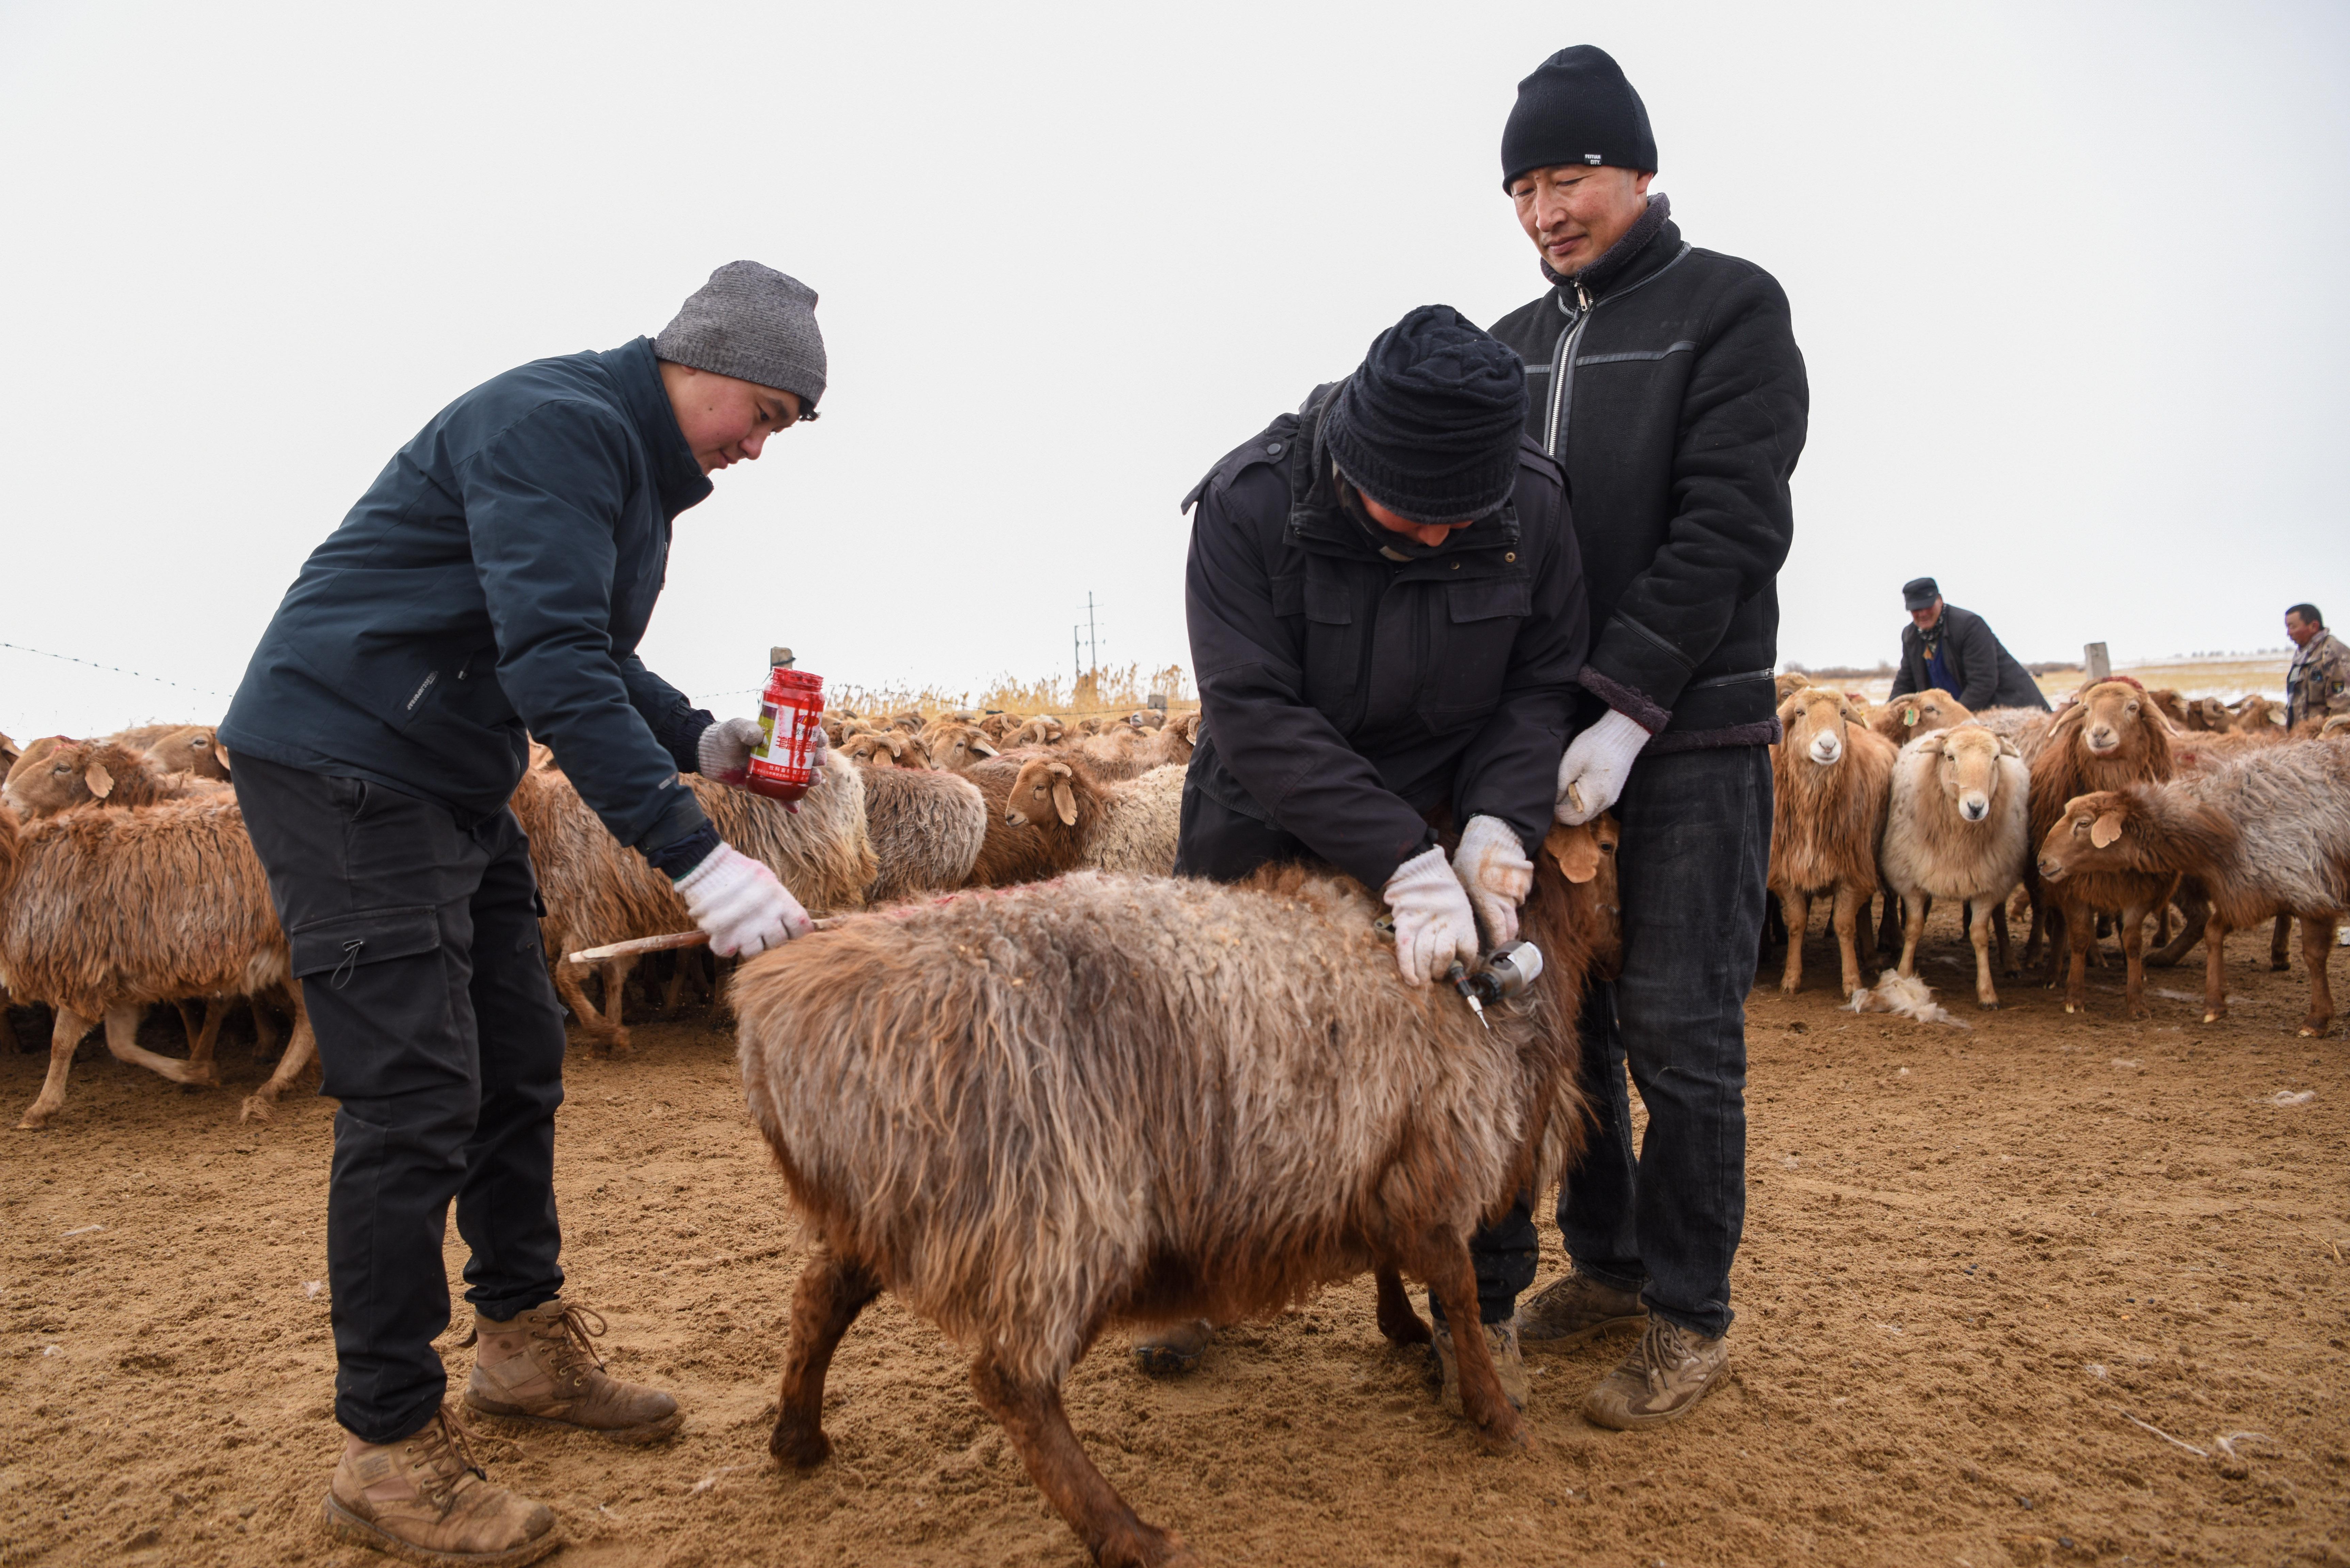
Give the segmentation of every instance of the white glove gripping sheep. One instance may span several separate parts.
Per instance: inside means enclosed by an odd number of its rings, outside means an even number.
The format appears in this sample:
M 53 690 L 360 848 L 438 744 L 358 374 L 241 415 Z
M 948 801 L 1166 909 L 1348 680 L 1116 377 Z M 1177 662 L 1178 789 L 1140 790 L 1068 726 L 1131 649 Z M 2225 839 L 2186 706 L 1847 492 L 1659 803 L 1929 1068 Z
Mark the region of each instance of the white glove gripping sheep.
M 1517 940 L 1518 909 L 1532 888 L 1534 870 L 1514 829 L 1498 818 L 1482 815 L 1471 817 L 1451 863 L 1480 920 L 1491 946 L 1496 949 Z
M 1432 847 L 1401 865 L 1384 887 L 1383 897 L 1393 916 L 1397 961 L 1402 976 L 1409 985 L 1419 986 L 1443 975 L 1455 960 L 1472 966 L 1479 959 L 1478 932 L 1467 895 L 1440 847 Z
M 1557 821 L 1569 826 L 1582 826 L 1609 808 L 1619 798 L 1633 763 L 1650 737 L 1649 732 L 1623 713 L 1613 710 L 1575 737 L 1565 753 L 1559 769 L 1555 814 Z
M 738 788 L 745 784 L 750 755 L 765 742 L 765 733 L 755 720 L 738 717 L 717 721 L 705 728 L 697 741 L 698 770 L 702 776 Z M 827 733 L 819 726 L 815 732 L 810 761 L 815 776 L 808 788 L 820 787 L 826 775 Z
M 815 929 L 807 914 L 765 864 L 745 856 L 722 841 L 717 849 L 674 884 L 697 926 L 710 936 L 712 951 L 720 956 L 750 956 L 779 946 Z

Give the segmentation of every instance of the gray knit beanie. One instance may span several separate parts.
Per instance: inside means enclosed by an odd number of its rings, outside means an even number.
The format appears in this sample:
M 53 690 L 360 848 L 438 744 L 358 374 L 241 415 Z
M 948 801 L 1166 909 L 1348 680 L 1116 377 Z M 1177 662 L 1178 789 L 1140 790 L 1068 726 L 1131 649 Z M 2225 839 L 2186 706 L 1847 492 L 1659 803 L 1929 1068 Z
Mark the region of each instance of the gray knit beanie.
M 827 357 L 814 312 L 818 294 L 795 278 L 753 261 L 733 261 L 713 272 L 706 285 L 689 297 L 677 316 L 652 342 L 658 358 L 796 394 L 802 402 L 802 419 L 813 419 L 827 380 Z

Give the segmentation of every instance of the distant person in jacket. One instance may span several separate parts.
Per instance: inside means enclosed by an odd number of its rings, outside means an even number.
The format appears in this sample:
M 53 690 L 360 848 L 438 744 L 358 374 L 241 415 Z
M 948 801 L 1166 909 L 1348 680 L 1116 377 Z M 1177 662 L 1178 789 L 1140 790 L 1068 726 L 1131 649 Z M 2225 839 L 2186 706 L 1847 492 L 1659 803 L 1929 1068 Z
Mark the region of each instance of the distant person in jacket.
M 1911 616 L 1911 624 L 1902 631 L 1900 664 L 1887 698 L 1937 689 L 1948 691 L 1970 711 L 1979 712 L 1997 706 L 2048 709 L 2049 705 L 2033 679 L 2004 648 L 1981 616 L 1943 602 L 1934 577 L 1920 577 L 1903 585 L 1904 602 Z
M 1516 936 L 1517 908 L 1533 886 L 1532 855 L 1546 833 L 1587 632 L 1582 563 L 1558 467 L 1523 436 L 1526 391 L 1518 356 L 1445 306 L 1415 308 L 1374 341 L 1362 365 L 1225 455 L 1182 503 L 1194 515 L 1185 585 L 1190 642 L 1206 722 L 1182 792 L 1177 873 L 1231 882 L 1273 861 L 1325 861 L 1380 892 L 1394 919 L 1396 961 L 1407 982 L 1424 985 Z M 1146 1370 L 1183 1371 L 1197 1360 L 1205 1324 L 1138 1341 Z M 1480 1313 L 1488 1324 L 1505 1325 L 1531 1276 L 1503 1272 L 1480 1260 Z M 1430 822 L 1440 815 L 1461 828 L 1458 847 L 1448 857 Z M 1450 1357 L 1452 1334 L 1438 1310 L 1439 1355 Z
M 1605 51 L 1583 46 L 1556 53 L 1523 81 L 1502 136 L 1502 182 L 1552 287 L 1492 328 L 1524 358 L 1531 395 L 1527 431 L 1566 471 L 1595 632 L 1579 680 L 1576 732 L 1559 766 L 1555 810 L 1569 825 L 1617 809 L 1624 950 L 1620 980 L 1594 989 L 1581 1027 L 1597 1120 L 1557 1212 L 1573 1272 L 1526 1303 L 1516 1322 L 1525 1349 L 1557 1349 L 1621 1327 L 1643 1326 L 1638 1345 L 1583 1401 L 1587 1418 L 1609 1428 L 1648 1428 L 1681 1417 L 1725 1376 L 1731 1269 L 1743 1231 L 1745 1146 L 1743 1001 L 1754 979 L 1771 833 L 1777 574 L 1793 541 L 1790 483 L 1807 431 L 1808 383 L 1782 287 L 1754 264 L 1685 243 L 1664 194 L 1648 192 L 1658 151 L 1643 101 Z M 1530 1280 L 1537 1241 L 1525 1199 L 1477 1245 L 1521 1253 Z M 1636 1143 L 1626 1085 L 1627 1063 L 1649 1117 Z
M 2289 727 L 2313 717 L 2322 718 L 2350 712 L 2350 650 L 2329 632 L 2316 606 L 2303 602 L 2285 611 L 2285 631 L 2296 649 L 2287 674 L 2286 722 Z
M 806 916 L 769 869 L 720 841 L 680 773 L 739 781 L 760 731 L 751 720 L 718 721 L 648 670 L 634 652 L 662 587 L 674 519 L 712 493 L 711 472 L 757 458 L 771 436 L 815 415 L 827 371 L 813 290 L 764 265 L 739 261 L 718 270 L 657 338 L 523 365 L 467 392 L 430 421 L 308 559 L 263 637 L 219 733 L 235 758 L 235 788 L 288 940 L 337 1113 L 328 1210 L 328 1267 L 338 1361 L 336 1416 L 348 1435 L 324 1509 L 337 1534 L 421 1563 L 527 1562 L 559 1544 L 548 1508 L 487 1483 L 466 1453 L 433 1342 L 450 1322 L 442 1236 L 452 1199 L 464 1241 L 477 1355 L 463 1401 L 471 1409 L 646 1443 L 673 1435 L 682 1417 L 671 1395 L 608 1377 L 589 1344 L 603 1320 L 566 1297 L 551 1166 L 566 1036 L 540 942 L 537 894 L 525 837 L 507 805 L 536 736 L 617 838 L 671 877 L 717 954 L 755 953 L 810 929 Z

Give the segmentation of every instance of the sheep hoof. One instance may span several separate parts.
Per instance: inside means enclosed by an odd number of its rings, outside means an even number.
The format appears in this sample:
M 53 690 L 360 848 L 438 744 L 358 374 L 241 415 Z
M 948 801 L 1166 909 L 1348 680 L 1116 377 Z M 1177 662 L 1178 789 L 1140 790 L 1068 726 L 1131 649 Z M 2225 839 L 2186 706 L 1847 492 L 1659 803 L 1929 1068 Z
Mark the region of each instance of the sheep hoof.
M 1979 1008 L 1983 1011 L 1995 1011 L 2002 1010 L 2002 1004 L 1998 999 L 1979 999 Z
M 812 1424 L 804 1426 L 787 1417 L 777 1423 L 769 1444 L 771 1453 L 778 1459 L 801 1470 L 810 1469 L 823 1463 L 830 1455 L 832 1445 L 819 1426 Z
M 2325 1030 L 2322 1027 L 2317 1027 L 2305 1024 L 2298 1030 L 2298 1037 L 2304 1038 L 2319 1038 L 2324 1036 Z
M 1530 1437 L 1524 1424 L 1513 1409 L 1506 1420 L 1497 1422 L 1490 1428 L 1471 1426 L 1471 1433 L 1480 1449 L 1489 1454 L 1500 1456 L 1524 1454 L 1530 1449 Z
M 1800 984 L 1783 981 L 1779 988 L 1781 994 L 1784 997 L 1794 997 L 1798 992 Z
M 2076 1007 L 2073 1002 L 2067 1002 L 2064 1006 L 2064 1012 L 2069 1015 L 2076 1012 Z
M 246 1097 L 241 1106 L 239 1119 L 240 1123 L 256 1120 L 266 1121 L 272 1119 L 271 1101 L 268 1096 L 257 1093 Z
M 36 1115 L 28 1111 L 17 1123 L 16 1130 L 41 1130 L 45 1128 L 47 1118 L 46 1115 Z
M 2208 1024 L 2220 1021 L 2223 1015 L 2220 1011 L 2207 1011 L 2203 1017 L 2202 1022 Z
M 2272 972 L 2286 972 L 2290 968 L 2290 961 L 2272 961 L 2269 966 Z

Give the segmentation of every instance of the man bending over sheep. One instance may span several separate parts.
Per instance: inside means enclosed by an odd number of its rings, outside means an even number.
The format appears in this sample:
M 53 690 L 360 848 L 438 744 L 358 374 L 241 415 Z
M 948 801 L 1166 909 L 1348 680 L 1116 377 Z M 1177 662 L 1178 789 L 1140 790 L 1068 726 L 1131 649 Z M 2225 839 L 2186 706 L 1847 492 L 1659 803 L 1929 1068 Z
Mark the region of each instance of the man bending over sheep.
M 1596 635 L 1579 679 L 1578 732 L 1556 778 L 1559 820 L 1575 825 L 1615 805 L 1623 943 L 1621 979 L 1593 989 L 1583 1021 L 1586 1075 L 1599 1117 L 1557 1213 L 1574 1271 L 1529 1302 L 1518 1323 L 1528 1350 L 1564 1347 L 1647 1318 L 1639 1346 L 1584 1400 L 1586 1416 L 1607 1428 L 1649 1427 L 1681 1417 L 1718 1383 L 1726 1361 L 1730 1271 L 1743 1227 L 1743 998 L 1754 977 L 1772 827 L 1775 576 L 1793 538 L 1789 482 L 1806 431 L 1808 389 L 1783 291 L 1759 266 L 1684 243 L 1663 195 L 1647 191 L 1659 160 L 1645 107 L 1611 57 L 1581 46 L 1556 53 L 1523 81 L 1502 137 L 1503 185 L 1554 287 L 1492 329 L 1525 359 L 1532 395 L 1527 429 L 1567 472 Z M 1635 1160 L 1626 1077 L 1627 1061 L 1650 1116 Z M 1534 1247 L 1533 1227 L 1517 1216 L 1481 1245 Z
M 769 869 L 720 841 L 679 773 L 739 780 L 759 728 L 748 720 L 717 722 L 646 669 L 634 652 L 662 587 L 673 520 L 711 493 L 710 472 L 759 457 L 768 437 L 814 415 L 827 376 L 813 290 L 755 263 L 721 267 L 658 338 L 527 364 L 463 394 L 401 450 L 298 575 L 255 654 L 219 735 L 237 758 L 235 786 L 301 981 L 337 1119 L 327 1221 L 338 1360 L 336 1417 L 348 1435 L 324 1507 L 336 1533 L 420 1563 L 528 1563 L 560 1544 L 548 1508 L 487 1483 L 466 1451 L 433 1341 L 450 1321 L 442 1234 L 454 1198 L 479 1348 L 463 1402 L 473 1410 L 643 1443 L 669 1438 L 682 1419 L 670 1395 L 608 1377 L 589 1343 L 603 1321 L 564 1297 L 552 1169 L 565 1036 L 542 950 L 527 844 L 508 806 L 536 735 L 617 838 L 671 877 L 717 954 L 755 953 L 808 929 L 807 917 Z
M 1182 504 L 1197 507 L 1186 581 L 1189 629 L 1205 721 L 1182 794 L 1177 873 L 1235 881 L 1270 862 L 1318 858 L 1384 893 L 1404 979 L 1422 985 L 1480 956 L 1479 923 L 1493 945 L 1515 939 L 1517 907 L 1532 886 L 1531 851 L 1548 830 L 1555 780 L 1587 633 L 1581 562 L 1557 466 L 1522 437 L 1526 394 L 1518 357 L 1448 306 L 1418 307 L 1376 338 L 1363 365 L 1224 457 Z M 1532 1251 L 1480 1261 L 1480 1306 L 1506 1388 L 1522 1407 L 1525 1381 L 1507 1324 L 1532 1272 Z M 1205 1327 L 1194 1325 L 1137 1345 L 1147 1369 L 1180 1371 L 1196 1362 Z M 1461 827 L 1458 849 L 1448 858 L 1430 821 L 1441 814 Z M 1438 1309 L 1438 1354 L 1449 1359 L 1452 1341 Z
M 1981 615 L 1944 603 L 1934 577 L 1918 577 L 1905 584 L 1902 592 L 1912 623 L 1902 630 L 1900 665 L 1888 696 L 1898 697 L 1939 689 L 1951 694 L 1971 712 L 2002 707 L 2050 708 L 2037 683 L 2004 647 Z

